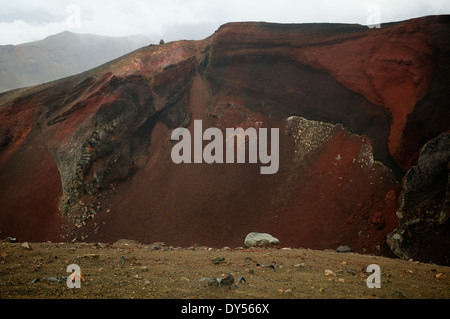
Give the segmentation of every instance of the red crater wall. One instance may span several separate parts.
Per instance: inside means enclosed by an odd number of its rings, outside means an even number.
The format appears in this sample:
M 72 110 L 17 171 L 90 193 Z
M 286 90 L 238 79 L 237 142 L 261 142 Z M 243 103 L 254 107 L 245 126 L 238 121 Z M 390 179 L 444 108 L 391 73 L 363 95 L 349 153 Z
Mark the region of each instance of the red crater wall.
M 417 160 L 421 148 L 431 139 L 448 130 L 448 72 L 449 56 L 448 16 L 436 16 L 383 25 L 379 30 L 356 25 L 324 24 L 285 25 L 262 23 L 231 23 L 223 26 L 206 40 L 173 42 L 157 46 L 149 46 L 82 74 L 34 87 L 7 92 L 0 96 L 0 234 L 30 241 L 113 241 L 126 238 L 147 242 L 163 241 L 170 245 L 240 246 L 248 232 L 268 232 L 278 238 L 282 246 L 322 249 L 348 245 L 355 251 L 392 255 L 385 238 L 400 224 L 397 213 L 404 190 L 402 180 Z M 279 129 L 280 162 L 278 173 L 271 175 L 260 175 L 260 164 L 174 164 L 169 155 L 175 142 L 170 140 L 172 129 L 185 126 L 193 134 L 194 120 L 202 120 L 203 128 L 275 128 Z

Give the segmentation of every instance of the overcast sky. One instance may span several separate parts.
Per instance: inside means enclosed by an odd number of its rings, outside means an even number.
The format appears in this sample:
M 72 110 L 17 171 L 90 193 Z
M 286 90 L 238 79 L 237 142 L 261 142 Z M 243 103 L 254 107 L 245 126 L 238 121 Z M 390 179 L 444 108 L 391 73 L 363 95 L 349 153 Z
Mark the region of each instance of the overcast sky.
M 405 20 L 410 18 L 438 14 L 450 14 L 450 0 L 312 0 L 308 1 L 298 0 L 0 0 L 0 45 L 23 43 L 42 39 L 50 35 L 65 31 L 115 36 L 139 34 L 148 36 L 154 42 L 162 38 L 167 41 L 186 39 L 202 39 L 212 34 L 222 23 L 238 21 L 262 21 L 284 23 L 296 23 L 323 22 L 371 24 Z

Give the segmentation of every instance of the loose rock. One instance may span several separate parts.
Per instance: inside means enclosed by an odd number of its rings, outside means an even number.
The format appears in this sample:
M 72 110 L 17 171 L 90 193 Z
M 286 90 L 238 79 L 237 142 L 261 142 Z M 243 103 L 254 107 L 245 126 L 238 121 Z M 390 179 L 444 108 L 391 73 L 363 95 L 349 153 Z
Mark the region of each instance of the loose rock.
M 60 283 L 62 283 L 62 280 L 58 279 L 60 278 L 54 277 L 46 277 L 45 279 L 49 281 Z
M 326 269 L 325 271 L 324 269 L 324 274 L 327 276 L 336 276 L 336 275 L 332 270 Z
M 406 298 L 406 297 L 403 292 L 399 290 L 395 290 L 393 293 L 394 296 L 400 298 Z
M 225 262 L 225 258 L 223 257 L 218 257 L 216 258 L 215 258 L 211 261 L 215 264 L 220 264 L 224 262 Z
M 210 285 L 211 285 L 219 287 L 224 286 L 231 286 L 234 282 L 234 278 L 230 273 L 227 277 L 211 278 L 202 278 L 199 280 L 200 282 L 207 281 L 209 286 Z M 240 279 L 241 281 L 241 276 Z
M 223 285 L 231 286 L 234 282 L 234 278 L 230 273 L 227 277 L 223 278 L 218 278 L 216 279 L 221 287 Z
M 336 251 L 339 252 L 345 253 L 346 252 L 350 252 L 352 251 L 350 247 L 348 246 L 341 246 L 337 247 Z
M 32 249 L 28 242 L 25 242 L 20 246 L 25 249 L 30 250 Z
M 237 278 L 237 283 L 242 283 L 240 282 L 245 283 L 246 283 L 246 281 L 244 277 L 242 276 L 241 276 Z
M 257 263 L 256 266 L 259 267 L 267 267 L 272 268 L 273 271 L 275 271 L 275 266 L 274 264 L 268 265 L 264 265 Z
M 271 235 L 266 233 L 262 233 L 252 232 L 247 235 L 245 239 L 244 244 L 246 247 L 255 247 L 268 246 L 277 245 L 279 244 L 279 240 Z

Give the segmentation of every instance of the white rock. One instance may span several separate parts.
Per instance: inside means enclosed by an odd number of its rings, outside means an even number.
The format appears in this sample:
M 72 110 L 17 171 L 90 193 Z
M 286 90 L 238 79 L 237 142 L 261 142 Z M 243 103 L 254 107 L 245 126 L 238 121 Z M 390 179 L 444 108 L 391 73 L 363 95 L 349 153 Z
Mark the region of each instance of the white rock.
M 246 236 L 244 243 L 245 246 L 250 247 L 258 246 L 273 245 L 277 245 L 279 244 L 279 240 L 271 235 L 266 233 L 262 233 L 252 232 Z
M 28 242 L 24 242 L 21 246 L 23 248 L 28 249 L 26 250 L 31 250 L 32 249 Z

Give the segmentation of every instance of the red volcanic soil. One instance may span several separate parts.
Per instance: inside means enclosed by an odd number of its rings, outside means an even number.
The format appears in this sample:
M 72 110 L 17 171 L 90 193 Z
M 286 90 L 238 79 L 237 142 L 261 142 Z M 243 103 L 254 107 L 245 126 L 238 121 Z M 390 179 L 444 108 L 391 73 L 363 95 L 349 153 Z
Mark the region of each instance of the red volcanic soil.
M 448 130 L 448 72 L 443 72 L 449 63 L 448 16 L 423 18 L 385 25 L 380 29 L 369 29 L 364 26 L 329 24 L 284 25 L 260 23 L 233 23 L 225 25 L 204 41 L 182 41 L 143 48 L 88 72 L 39 86 L 0 94 L 0 230 L 3 237 L 10 236 L 30 241 L 80 240 L 109 242 L 124 238 L 147 242 L 162 241 L 169 245 L 241 246 L 248 232 L 268 232 L 280 239 L 280 245 L 321 249 L 349 245 L 354 251 L 390 255 L 385 238 L 399 224 L 396 214 L 404 175 L 415 162 L 420 149 L 428 140 Z M 280 163 L 278 173 L 271 175 L 260 175 L 261 164 L 174 164 L 170 155 L 175 142 L 170 140 L 172 129 L 185 126 L 193 134 L 194 120 L 202 120 L 203 128 L 274 128 L 279 128 Z
M 355 39 L 336 44 L 319 46 L 300 50 L 305 60 L 327 71 L 346 87 L 362 94 L 371 102 L 386 109 L 392 118 L 389 140 L 389 150 L 391 154 L 404 167 L 409 158 L 404 158 L 402 146 L 400 140 L 408 118 L 418 101 L 424 97 L 430 85 L 435 67 L 435 55 L 431 35 L 423 31 L 426 27 L 422 20 L 417 20 L 413 23 L 399 26 L 394 34 L 387 35 L 385 30 L 377 31 Z M 359 58 L 364 55 L 364 59 Z

